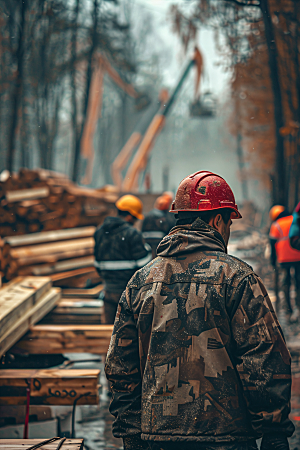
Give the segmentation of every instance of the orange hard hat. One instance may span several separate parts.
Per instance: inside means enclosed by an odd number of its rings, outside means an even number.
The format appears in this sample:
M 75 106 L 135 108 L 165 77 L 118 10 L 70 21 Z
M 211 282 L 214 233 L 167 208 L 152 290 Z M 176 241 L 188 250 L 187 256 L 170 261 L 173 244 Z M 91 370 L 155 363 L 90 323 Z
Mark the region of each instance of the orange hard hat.
M 144 219 L 144 217 L 142 213 L 143 209 L 143 204 L 139 198 L 135 196 L 131 195 L 125 195 L 118 199 L 118 200 L 115 205 L 119 210 L 128 212 L 133 216 L 140 220 Z
M 171 209 L 170 208 L 170 206 L 174 196 L 172 192 L 167 191 L 157 198 L 155 202 L 154 207 L 155 208 L 162 211 Z
M 285 207 L 281 205 L 275 205 L 270 209 L 269 216 L 272 222 L 274 222 L 278 217 L 285 209 Z
M 235 202 L 235 197 L 228 183 L 220 176 L 211 172 L 205 171 L 199 171 L 187 177 L 180 183 L 174 200 L 170 212 L 177 213 L 180 211 L 209 211 L 226 208 L 232 210 L 232 219 L 237 219 L 242 217 Z

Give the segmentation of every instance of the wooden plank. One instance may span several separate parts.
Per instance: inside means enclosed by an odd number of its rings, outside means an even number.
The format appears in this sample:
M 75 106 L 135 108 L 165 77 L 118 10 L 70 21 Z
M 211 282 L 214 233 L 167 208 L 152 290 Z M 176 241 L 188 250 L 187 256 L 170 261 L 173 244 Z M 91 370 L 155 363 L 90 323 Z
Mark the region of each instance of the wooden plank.
M 48 292 L 41 298 L 37 304 L 27 311 L 17 320 L 11 326 L 4 335 L 3 334 L 0 340 L 0 357 L 7 351 L 27 332 L 30 327 L 39 321 L 54 308 L 61 296 L 61 290 L 58 288 L 51 288 L 49 292 Z
M 84 289 L 92 287 L 90 286 L 95 286 L 99 284 L 101 281 L 101 279 L 95 268 L 91 269 L 90 267 L 90 270 L 83 274 L 77 275 L 72 277 L 64 278 L 59 280 L 53 281 L 53 285 L 59 287 L 69 289 L 75 288 L 77 289 L 79 288 Z
M 52 264 L 60 260 L 65 260 L 74 258 L 82 256 L 93 255 L 94 251 L 94 245 L 89 248 L 81 248 L 67 251 L 63 250 L 58 253 L 51 253 L 47 252 L 47 251 L 40 255 L 25 257 L 19 258 L 15 260 L 19 267 L 24 266 L 28 266 L 41 263 L 48 263 Z
M 33 369 L 8 369 L 0 371 L 0 405 L 22 405 L 26 404 L 26 389 L 28 385 L 28 380 L 31 380 L 30 404 L 35 405 L 73 405 L 75 399 L 79 399 L 78 404 L 99 404 L 99 380 L 100 370 L 96 369 L 43 369 L 39 370 Z
M 86 268 L 82 268 L 69 271 L 65 272 L 62 272 L 50 275 L 50 277 L 53 282 L 61 280 L 67 280 L 68 278 L 72 278 L 79 275 L 86 274 L 91 272 L 91 268 L 89 267 L 84 267 Z
M 25 450 L 32 446 L 36 445 L 47 439 L 0 439 L 0 450 Z M 61 450 L 83 450 L 83 439 L 66 439 L 61 446 Z M 43 445 L 40 450 L 56 450 L 60 441 L 58 440 L 52 443 Z
M 23 200 L 34 199 L 43 198 L 48 196 L 50 192 L 49 187 L 45 186 L 43 187 L 38 187 L 34 188 L 9 191 L 6 192 L 6 199 L 9 203 L 23 201 Z
M 48 275 L 58 272 L 61 272 L 73 269 L 81 268 L 86 267 L 90 267 L 92 270 L 94 266 L 94 256 L 85 256 L 87 257 L 74 258 L 70 260 L 60 261 L 56 263 L 50 264 L 44 264 L 33 266 L 29 266 L 19 269 L 18 272 L 21 275 L 25 275 L 28 273 L 32 273 L 37 276 Z
M 106 354 L 109 346 L 113 329 L 113 325 L 37 325 L 32 327 L 28 333 L 11 349 L 11 353 L 26 354 L 39 354 L 52 353 L 56 354 L 69 353 L 83 353 Z
M 69 297 L 76 298 L 74 297 L 83 298 L 99 298 L 99 293 L 103 290 L 103 286 L 104 285 L 100 284 L 92 288 L 86 289 L 80 289 L 76 288 L 72 289 L 62 289 L 62 296 L 66 298 Z
M 37 244 L 55 242 L 63 240 L 69 240 L 78 238 L 91 237 L 94 235 L 96 229 L 93 225 L 89 227 L 86 227 L 61 230 L 35 233 L 28 235 L 8 237 L 4 238 L 4 242 L 8 244 L 12 247 L 20 247 L 28 245 L 32 245 Z
M 0 339 L 19 319 L 21 317 L 36 304 L 44 294 L 50 290 L 52 284 L 50 278 L 46 277 L 18 277 L 0 289 Z
M 91 237 L 87 237 L 89 238 L 76 239 L 65 241 L 54 242 L 49 244 L 42 244 L 23 247 L 14 248 L 10 250 L 10 254 L 12 258 L 17 259 L 21 258 L 37 256 L 46 253 L 59 253 L 65 251 L 69 251 L 79 249 L 94 247 L 95 243 L 94 239 Z

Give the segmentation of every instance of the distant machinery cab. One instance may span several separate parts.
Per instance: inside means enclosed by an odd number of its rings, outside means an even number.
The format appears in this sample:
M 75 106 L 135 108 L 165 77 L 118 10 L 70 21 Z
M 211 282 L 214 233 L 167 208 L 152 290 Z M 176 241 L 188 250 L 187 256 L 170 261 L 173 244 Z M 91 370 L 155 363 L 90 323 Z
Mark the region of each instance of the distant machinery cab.
M 201 97 L 197 99 L 192 103 L 191 103 L 189 108 L 191 117 L 214 117 L 216 114 L 217 105 L 217 101 L 213 94 L 209 91 L 206 91 Z

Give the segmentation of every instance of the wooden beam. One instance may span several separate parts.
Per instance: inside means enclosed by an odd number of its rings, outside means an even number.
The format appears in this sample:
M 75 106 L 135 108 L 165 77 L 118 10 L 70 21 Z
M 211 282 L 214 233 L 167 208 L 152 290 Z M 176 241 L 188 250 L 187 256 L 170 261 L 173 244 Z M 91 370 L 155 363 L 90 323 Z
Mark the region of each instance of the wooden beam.
M 25 450 L 30 447 L 39 444 L 46 439 L 0 439 L 0 450 Z M 83 439 L 66 439 L 62 444 L 60 448 L 62 450 L 83 450 Z M 57 440 L 51 443 L 46 444 L 41 447 L 42 450 L 56 450 L 61 440 Z
M 33 199 L 44 198 L 48 196 L 50 192 L 48 185 L 43 187 L 38 187 L 34 188 L 9 191 L 6 192 L 6 200 L 10 203 L 15 202 L 19 202 L 24 200 Z
M 64 241 L 54 242 L 47 244 L 42 244 L 30 246 L 15 248 L 11 249 L 10 254 L 12 258 L 16 259 L 30 257 L 39 256 L 45 253 L 51 254 L 56 253 L 62 253 L 60 252 L 89 248 L 94 247 L 95 243 L 94 239 L 91 237 L 87 237 L 89 238 L 76 239 Z
M 30 403 L 33 405 L 73 405 L 74 400 L 78 399 L 78 404 L 99 404 L 99 380 L 100 370 L 96 369 L 43 369 L 39 370 L 33 369 L 8 369 L 0 371 L 0 405 L 22 405 L 26 404 L 26 395 L 28 383 L 30 381 Z
M 46 292 L 48 292 L 52 285 L 50 278 L 46 277 L 18 277 L 0 289 L 0 338 L 14 325 L 16 321 L 35 305 Z
M 32 327 L 28 333 L 11 349 L 11 353 L 28 354 L 44 354 L 83 353 L 106 354 L 109 346 L 113 329 L 113 325 L 37 325 Z
M 83 298 L 99 298 L 99 293 L 103 290 L 103 286 L 104 285 L 100 284 L 92 288 L 86 289 L 80 289 L 76 288 L 72 289 L 62 289 L 62 294 L 65 298 L 69 297 L 76 298 L 74 297 Z
M 57 241 L 74 239 L 78 238 L 91 237 L 94 235 L 96 229 L 94 226 L 77 228 L 70 229 L 60 230 L 45 232 L 40 232 L 27 235 L 6 237 L 3 242 L 10 245 L 10 247 L 22 247 L 27 245 L 31 245 L 44 243 L 57 242 Z
M 60 298 L 61 292 L 59 288 L 51 288 L 49 292 L 48 292 L 39 300 L 37 304 L 30 309 L 25 312 L 18 318 L 16 317 L 14 322 L 7 331 L 6 333 L 1 336 L 0 343 L 0 357 L 6 352 L 27 332 L 30 327 L 39 321 L 54 308 L 56 304 Z
M 19 269 L 19 274 L 25 275 L 29 272 L 37 276 L 48 275 L 58 272 L 62 272 L 67 271 L 72 269 L 76 270 L 76 269 L 85 267 L 89 267 L 94 268 L 94 256 L 84 256 L 86 257 L 75 258 L 68 260 L 64 261 L 60 261 L 52 264 L 42 264 L 34 266 L 29 266 Z

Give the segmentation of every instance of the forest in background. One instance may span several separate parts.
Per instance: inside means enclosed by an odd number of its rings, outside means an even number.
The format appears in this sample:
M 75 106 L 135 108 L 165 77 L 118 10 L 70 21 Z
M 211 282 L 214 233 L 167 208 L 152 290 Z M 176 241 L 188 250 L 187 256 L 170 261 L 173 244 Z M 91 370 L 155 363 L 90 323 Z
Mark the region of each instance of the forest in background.
M 220 52 L 223 56 L 224 65 L 232 71 L 231 86 L 231 114 L 228 125 L 232 133 L 236 137 L 239 156 L 240 175 L 244 182 L 244 190 L 247 189 L 247 179 L 258 178 L 270 189 L 273 203 L 283 204 L 292 210 L 299 199 L 300 177 L 300 158 L 299 141 L 300 119 L 300 61 L 299 57 L 300 39 L 300 3 L 292 0 L 198 0 L 188 13 L 178 6 L 173 6 L 172 11 L 175 31 L 181 36 L 183 45 L 187 48 L 196 38 L 198 30 L 204 25 L 210 24 L 216 31 L 216 38 L 218 42 L 221 34 L 226 43 L 220 44 Z
M 90 156 L 82 147 L 94 74 L 103 63 L 103 96 L 94 141 L 98 163 L 97 171 L 101 171 L 105 183 L 111 183 L 109 167 L 128 138 L 141 114 L 135 107 L 136 96 L 146 93 L 155 100 L 162 83 L 162 61 L 168 59 L 163 50 L 158 54 L 151 52 L 149 42 L 155 40 L 155 33 L 150 14 L 139 17 L 138 32 L 133 33 L 134 2 L 127 0 L 0 0 L 0 169 L 16 170 L 20 167 L 40 167 L 62 171 L 75 181 L 91 184 L 93 177 L 85 177 Z M 235 139 L 233 151 L 238 159 L 244 199 L 249 196 L 249 181 L 255 179 L 260 180 L 270 192 L 273 203 L 281 203 L 292 209 L 298 200 L 300 179 L 299 172 L 300 86 L 299 55 L 300 15 L 298 2 L 274 0 L 199 0 L 195 2 L 176 3 L 168 10 L 168 17 L 187 54 L 196 43 L 199 30 L 206 26 L 214 29 L 221 63 L 231 76 L 226 125 Z M 119 76 L 124 84 L 121 88 L 114 77 Z

